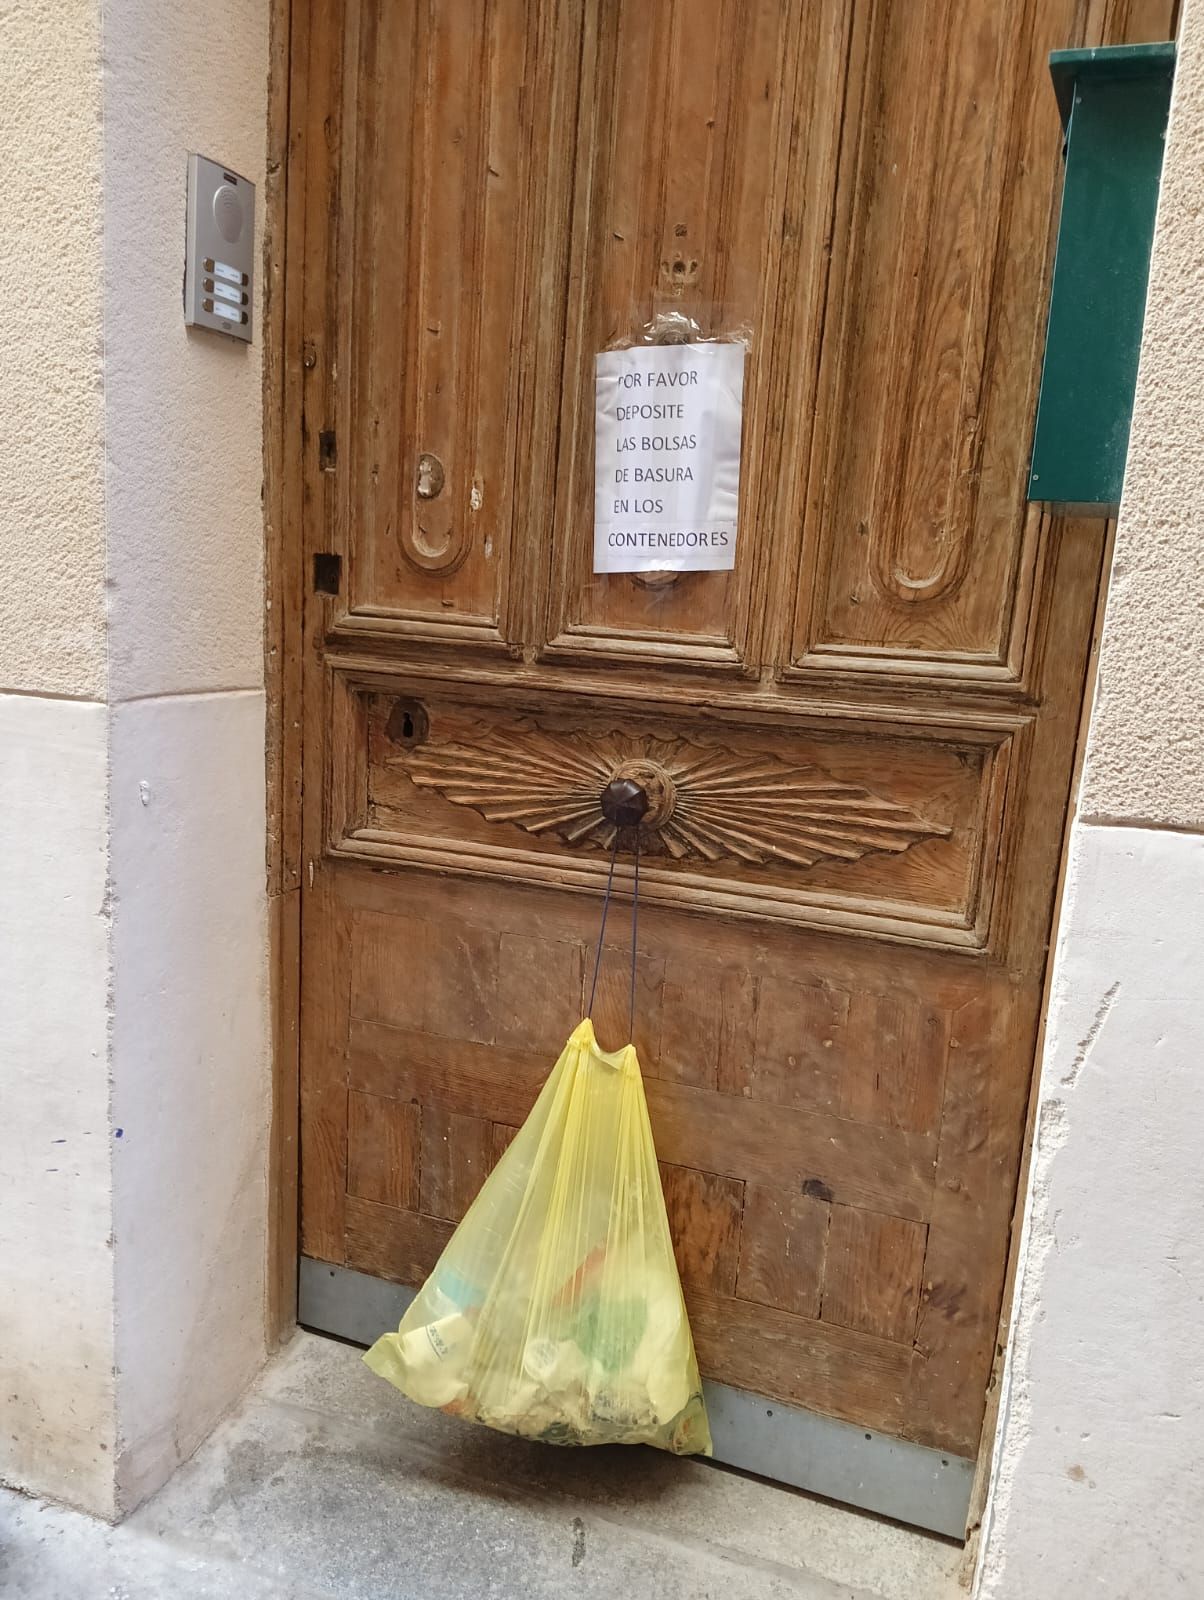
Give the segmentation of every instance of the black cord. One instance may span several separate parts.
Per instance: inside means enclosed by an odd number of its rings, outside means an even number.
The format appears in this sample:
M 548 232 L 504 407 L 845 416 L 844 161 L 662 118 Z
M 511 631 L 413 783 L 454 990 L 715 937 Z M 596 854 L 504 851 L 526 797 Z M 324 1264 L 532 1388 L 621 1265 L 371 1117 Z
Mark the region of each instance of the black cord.
M 619 839 L 619 834 L 617 828 L 611 854 L 605 894 L 588 1010 L 588 1014 L 592 1017 L 601 962 L 606 924 L 612 891 Z
M 635 833 L 629 1000 L 629 1042 L 634 1040 L 634 1020 L 636 997 L 636 962 L 638 946 L 638 916 L 640 832 L 637 826 Z M 604 946 L 606 924 L 612 895 L 620 832 L 616 829 L 610 860 L 591 986 L 588 1013 L 592 1020 Z
M 640 831 L 637 826 L 635 837 L 632 913 L 629 1019 L 628 1042 L 634 1042 L 634 1018 L 636 998 L 636 964 L 638 940 L 638 905 L 639 883 Z

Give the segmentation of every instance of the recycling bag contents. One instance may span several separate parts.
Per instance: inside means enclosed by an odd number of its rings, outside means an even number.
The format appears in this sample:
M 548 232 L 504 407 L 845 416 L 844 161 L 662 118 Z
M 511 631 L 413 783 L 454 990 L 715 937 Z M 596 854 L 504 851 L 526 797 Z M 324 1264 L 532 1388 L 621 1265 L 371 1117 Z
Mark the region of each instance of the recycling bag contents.
M 380 1338 L 363 1359 L 414 1401 L 520 1436 L 558 1444 L 646 1443 L 678 1454 L 711 1454 L 711 1440 L 695 1352 L 673 1250 L 639 1063 L 633 1046 L 604 1053 L 588 1019 L 575 1029 L 527 1119 L 481 1190 L 397 1330 Z

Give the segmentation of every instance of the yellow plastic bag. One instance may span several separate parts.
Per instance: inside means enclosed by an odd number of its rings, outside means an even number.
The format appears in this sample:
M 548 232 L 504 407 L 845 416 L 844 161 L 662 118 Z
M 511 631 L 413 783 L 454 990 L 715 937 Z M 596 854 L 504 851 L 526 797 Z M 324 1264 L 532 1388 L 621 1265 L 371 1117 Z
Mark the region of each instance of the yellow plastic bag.
M 612 1053 L 600 1050 L 589 1019 L 575 1029 L 528 1117 L 457 1229 L 395 1333 L 383 1336 L 364 1357 L 369 1366 L 413 1400 L 522 1436 L 559 1444 L 646 1443 L 678 1454 L 711 1453 L 711 1441 L 695 1352 L 673 1251 L 639 1064 L 633 1045 Z

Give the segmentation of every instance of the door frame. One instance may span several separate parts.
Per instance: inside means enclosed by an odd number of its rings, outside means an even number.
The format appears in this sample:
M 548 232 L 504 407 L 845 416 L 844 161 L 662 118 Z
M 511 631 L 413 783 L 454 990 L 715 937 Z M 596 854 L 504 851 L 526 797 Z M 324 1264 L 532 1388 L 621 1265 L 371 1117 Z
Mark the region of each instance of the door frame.
M 290 129 L 300 121 L 304 75 L 294 62 L 295 14 L 321 0 L 270 0 L 267 164 L 264 201 L 262 338 L 263 342 L 267 862 L 271 980 L 271 1103 L 268 1164 L 267 1323 L 269 1346 L 274 1349 L 290 1338 L 297 1325 L 299 1279 L 300 1007 L 302 845 L 303 615 L 305 579 L 302 528 L 302 430 L 289 422 L 299 416 L 304 349 L 298 310 L 303 267 L 302 210 L 288 198 L 305 187 L 305 150 L 292 151 Z M 1041 1016 L 1035 1047 L 996 1346 L 967 1517 L 967 1562 L 971 1561 L 991 1478 L 998 1427 L 1002 1375 L 1022 1248 L 1022 1225 L 1028 1202 L 1051 960 L 1047 957 Z M 1060 851 L 1049 948 L 1051 956 L 1060 923 L 1070 826 L 1074 813 L 1094 688 L 1099 639 L 1111 568 L 1114 522 L 1103 524 L 1104 557 Z
M 300 512 L 300 446 L 287 418 L 297 414 L 300 396 L 295 331 L 288 314 L 290 279 L 299 279 L 302 256 L 299 240 L 290 240 L 290 224 L 298 225 L 298 207 L 288 207 L 293 25 L 293 9 L 311 0 L 269 0 L 269 77 L 262 272 L 264 534 L 267 848 L 266 857 L 270 960 L 271 1094 L 268 1159 L 268 1224 L 266 1278 L 266 1327 L 270 1350 L 289 1339 L 296 1327 L 299 1249 L 301 811 L 303 555 Z

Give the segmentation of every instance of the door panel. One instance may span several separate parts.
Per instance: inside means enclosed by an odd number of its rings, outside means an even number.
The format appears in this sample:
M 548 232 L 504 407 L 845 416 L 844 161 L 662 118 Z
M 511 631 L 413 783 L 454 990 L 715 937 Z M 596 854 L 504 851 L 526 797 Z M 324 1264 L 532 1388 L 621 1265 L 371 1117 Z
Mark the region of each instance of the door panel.
M 973 958 L 898 946 L 887 968 L 874 942 L 808 934 L 649 909 L 642 914 L 636 1034 L 691 1314 L 700 1306 L 699 1351 L 709 1374 L 742 1385 L 756 1371 L 758 1391 L 943 1448 L 972 1452 L 977 1407 L 948 1404 L 967 1340 L 981 1364 L 981 1299 L 996 1299 L 1024 1107 L 1024 1078 L 993 1078 L 1015 1020 L 1015 988 Z M 345 1133 L 352 1172 L 338 1260 L 404 1282 L 428 1267 L 535 1097 L 581 1005 L 598 913 L 593 898 L 422 874 L 400 898 L 390 875 L 358 872 L 338 889 L 349 919 L 350 987 L 331 1022 L 351 1111 Z M 625 951 L 616 946 L 595 1014 L 602 1037 L 622 1037 L 628 1006 Z M 314 1219 L 343 1199 L 327 1191 L 312 1201 Z M 938 1228 L 940 1181 L 954 1198 Z M 814 1389 L 816 1351 L 823 1351 L 822 1400 Z M 397 1151 L 395 1177 L 379 1165 L 387 1150 Z
M 794 658 L 870 657 L 888 671 L 917 656 L 926 664 L 977 670 L 1008 664 L 1020 580 L 1031 580 L 1038 517 L 1018 494 L 1035 395 L 1041 327 L 1031 308 L 1040 303 L 1050 191 L 1048 162 L 1033 156 L 1049 147 L 1047 49 L 1074 30 L 1073 0 L 1020 9 L 922 1 L 873 7 L 858 38 L 854 115 L 845 124 L 816 441 L 821 462 L 807 511 L 809 575 L 800 586 Z
M 788 225 L 777 169 L 795 161 L 811 175 L 807 193 L 823 207 L 832 172 L 794 149 L 803 118 L 818 131 L 840 101 L 845 26 L 837 14 L 825 24 L 817 8 L 774 0 L 628 0 L 591 7 L 586 29 L 574 185 L 576 199 L 565 367 L 554 578 L 548 598 L 550 658 L 667 660 L 733 670 L 746 661 L 750 628 L 760 621 L 765 575 L 758 564 L 774 511 L 760 502 L 770 462 L 761 442 L 773 403 L 775 327 L 784 236 Z M 593 518 L 594 354 L 626 340 L 666 309 L 694 319 L 708 337 L 743 328 L 752 335 L 745 379 L 745 432 L 740 514 L 742 531 L 734 571 L 684 574 L 662 583 L 593 575 L 592 550 L 579 536 Z M 811 229 L 810 249 L 818 248 L 819 231 Z
M 664 821 L 646 829 L 640 887 L 643 902 L 893 933 L 904 931 L 955 946 L 982 946 L 995 891 L 1000 815 L 1009 766 L 1021 757 L 1033 730 L 1022 718 L 1005 727 L 920 728 L 901 717 L 895 724 L 803 727 L 795 721 L 760 727 L 754 712 L 722 719 L 682 703 L 651 713 L 646 704 L 600 710 L 578 698 L 482 691 L 414 677 L 401 697 L 382 688 L 378 675 L 333 674 L 331 745 L 347 810 L 333 820 L 328 846 L 339 858 L 459 866 L 483 875 L 586 891 L 604 887 L 614 833 L 599 806 L 599 793 L 613 770 L 631 770 L 653 785 Z
M 302 208 L 289 282 L 306 557 L 329 556 L 305 609 L 301 1227 L 305 1254 L 407 1285 L 421 1281 L 524 1116 L 584 1006 L 612 837 L 597 801 L 614 773 L 637 773 L 654 800 L 643 848 L 636 1027 L 676 1248 L 705 1377 L 967 1459 L 975 1454 L 993 1357 L 1063 823 L 1104 542 L 1096 525 L 1044 518 L 1023 500 L 1059 139 L 1042 61 L 1048 47 L 1152 25 L 1152 9 L 1034 0 L 1007 17 L 992 0 L 641 0 L 334 0 L 296 8 L 289 205 Z M 667 306 L 750 334 L 736 571 L 639 579 L 591 575 L 593 355 Z M 604 1043 L 622 1043 L 628 1022 L 625 918 L 612 922 L 594 1016 Z M 621 839 L 620 899 L 632 877 Z
M 581 24 L 571 4 L 538 7 L 521 0 L 444 0 L 430 5 L 347 1 L 317 18 L 314 49 L 339 70 L 320 129 L 324 143 L 338 136 L 326 187 L 327 227 L 313 260 L 324 276 L 324 338 L 308 345 L 306 359 L 331 362 L 333 427 L 322 430 L 318 446 L 347 563 L 346 604 L 338 626 L 352 638 L 430 638 L 495 649 L 522 637 L 523 578 L 516 534 L 532 517 L 546 521 L 556 435 L 536 415 L 559 390 L 559 349 L 563 310 L 563 241 L 569 226 L 566 183 L 549 157 L 556 122 L 573 96 L 573 72 L 557 53 L 557 40 L 578 51 Z

